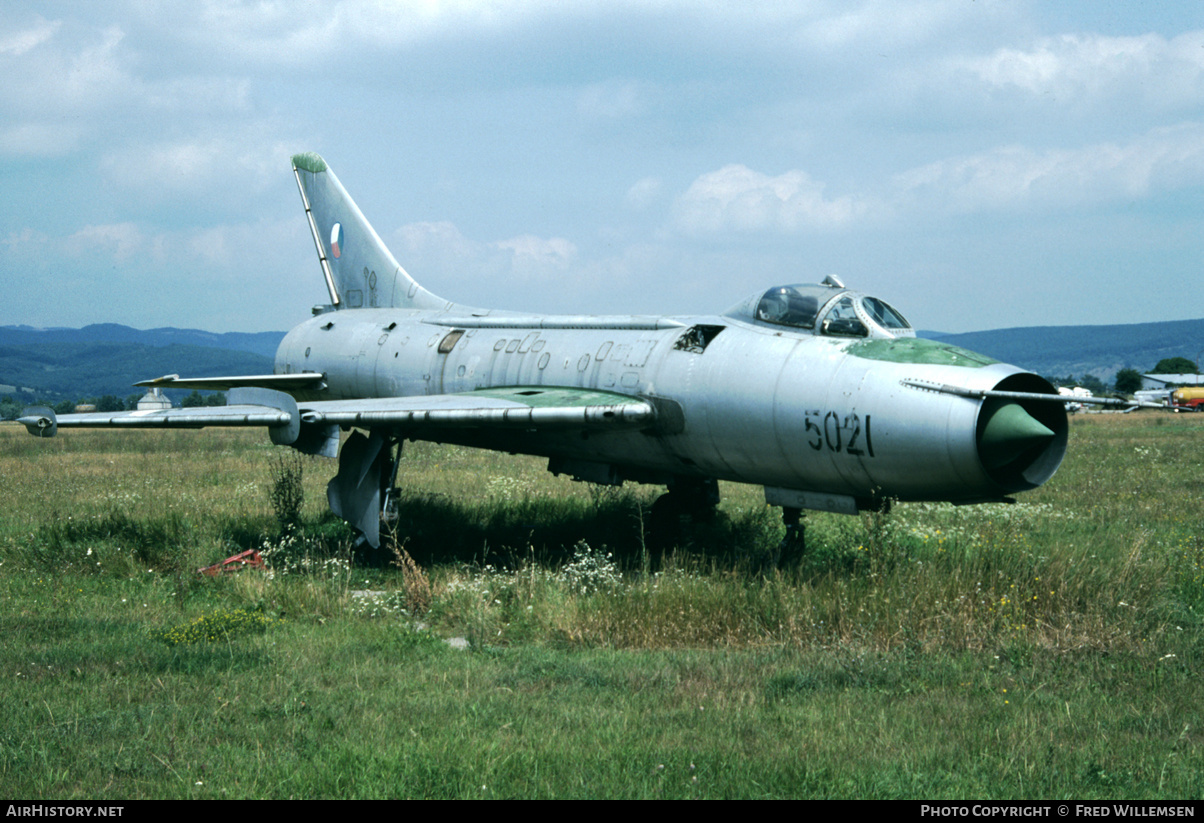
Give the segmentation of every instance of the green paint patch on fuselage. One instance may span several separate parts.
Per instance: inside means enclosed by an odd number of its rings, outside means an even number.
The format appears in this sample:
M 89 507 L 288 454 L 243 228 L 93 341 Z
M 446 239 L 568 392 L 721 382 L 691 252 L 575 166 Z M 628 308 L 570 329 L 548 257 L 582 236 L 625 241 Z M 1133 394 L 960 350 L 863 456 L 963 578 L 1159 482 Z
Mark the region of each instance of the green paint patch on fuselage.
M 977 368 L 1000 362 L 986 356 L 955 346 L 943 344 L 938 341 L 919 338 L 896 338 L 858 341 L 847 347 L 846 354 L 867 359 L 901 363 L 948 365 Z
M 472 396 L 480 396 L 517 402 L 534 408 L 547 407 L 578 407 L 605 406 L 644 403 L 639 398 L 612 392 L 599 391 L 560 387 L 546 387 L 517 386 L 481 389 L 468 393 Z

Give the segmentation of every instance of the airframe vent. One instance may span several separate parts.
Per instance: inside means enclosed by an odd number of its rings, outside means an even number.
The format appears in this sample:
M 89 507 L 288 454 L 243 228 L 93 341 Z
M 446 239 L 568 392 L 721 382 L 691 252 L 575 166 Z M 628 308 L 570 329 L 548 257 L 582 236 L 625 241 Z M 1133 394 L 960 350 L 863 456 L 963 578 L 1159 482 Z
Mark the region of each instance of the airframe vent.
M 725 326 L 700 324 L 689 327 L 678 339 L 674 345 L 674 350 L 683 351 L 697 354 L 701 354 L 715 337 L 724 330 Z

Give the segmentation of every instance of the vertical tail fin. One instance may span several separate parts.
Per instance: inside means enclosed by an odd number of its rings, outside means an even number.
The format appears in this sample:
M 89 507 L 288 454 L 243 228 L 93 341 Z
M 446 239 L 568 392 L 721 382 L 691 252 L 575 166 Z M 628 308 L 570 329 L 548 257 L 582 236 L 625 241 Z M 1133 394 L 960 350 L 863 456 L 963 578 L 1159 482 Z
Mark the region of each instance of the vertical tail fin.
M 450 304 L 424 289 L 401 267 L 322 158 L 314 153 L 303 153 L 292 156 L 292 164 L 331 299 L 336 308 L 389 307 L 424 309 L 440 309 Z

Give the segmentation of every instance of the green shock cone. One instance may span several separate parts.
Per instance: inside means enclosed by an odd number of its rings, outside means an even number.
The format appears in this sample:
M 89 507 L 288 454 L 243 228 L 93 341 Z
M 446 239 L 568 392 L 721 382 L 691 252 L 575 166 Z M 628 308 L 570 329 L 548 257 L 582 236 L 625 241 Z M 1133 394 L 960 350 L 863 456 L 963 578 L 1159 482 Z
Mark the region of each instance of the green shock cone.
M 979 453 L 985 467 L 989 470 L 999 469 L 1016 459 L 1032 447 L 1043 443 L 1054 437 L 1055 433 L 1033 417 L 1018 402 L 1007 402 L 991 413 L 979 441 Z

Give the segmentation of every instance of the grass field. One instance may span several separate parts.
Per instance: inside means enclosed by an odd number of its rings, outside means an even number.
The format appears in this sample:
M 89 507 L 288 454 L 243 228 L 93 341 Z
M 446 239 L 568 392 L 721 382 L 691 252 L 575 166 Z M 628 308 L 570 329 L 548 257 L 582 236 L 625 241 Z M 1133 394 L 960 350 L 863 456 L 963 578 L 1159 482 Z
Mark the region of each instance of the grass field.
M 1201 609 L 1204 605 L 1204 415 L 1141 414 L 1076 416 L 1067 460 L 1051 483 L 1012 506 L 899 505 L 887 516 L 808 515 L 808 553 L 799 567 L 764 575 L 763 558 L 780 538 L 779 514 L 765 507 L 759 489 L 724 484 L 720 516 L 686 531 L 677 550 L 651 551 L 645 527 L 655 489 L 603 490 L 552 478 L 538 460 L 428 444 L 407 444 L 396 563 L 379 568 L 349 554 L 347 530 L 326 512 L 324 488 L 335 462 L 290 456 L 256 432 L 71 432 L 39 441 L 14 424 L 0 424 L 0 621 L 0 796 L 45 799 L 273 797 L 608 797 L 1199 798 L 1204 792 Z M 207 578 L 194 570 L 247 548 L 267 549 L 272 569 Z M 296 524 L 281 531 L 282 496 L 300 483 L 305 493 Z

